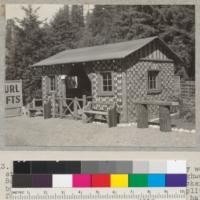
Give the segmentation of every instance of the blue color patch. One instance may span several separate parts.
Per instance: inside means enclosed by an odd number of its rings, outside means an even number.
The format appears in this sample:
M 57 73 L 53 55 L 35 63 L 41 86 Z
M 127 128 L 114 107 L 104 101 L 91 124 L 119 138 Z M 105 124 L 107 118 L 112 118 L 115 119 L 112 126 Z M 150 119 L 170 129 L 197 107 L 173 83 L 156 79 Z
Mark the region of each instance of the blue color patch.
M 165 187 L 165 174 L 149 174 L 148 177 L 148 187 Z

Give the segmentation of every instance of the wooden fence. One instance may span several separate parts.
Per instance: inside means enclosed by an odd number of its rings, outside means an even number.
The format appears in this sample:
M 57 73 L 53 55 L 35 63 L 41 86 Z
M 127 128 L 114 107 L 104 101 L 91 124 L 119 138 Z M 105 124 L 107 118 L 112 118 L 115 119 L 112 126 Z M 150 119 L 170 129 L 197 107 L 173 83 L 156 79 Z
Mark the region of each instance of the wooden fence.
M 181 99 L 183 100 L 183 104 L 193 106 L 195 106 L 195 81 L 181 81 L 180 85 L 181 87 Z
M 85 95 L 84 94 L 82 98 L 76 98 L 78 97 L 72 98 L 64 98 L 60 97 L 56 98 L 55 96 L 52 96 L 52 112 L 52 117 L 58 117 L 62 118 L 67 117 L 72 117 L 75 119 L 81 119 L 82 117 L 82 111 L 84 106 L 86 106 L 88 100 L 92 100 L 92 97 L 90 97 Z

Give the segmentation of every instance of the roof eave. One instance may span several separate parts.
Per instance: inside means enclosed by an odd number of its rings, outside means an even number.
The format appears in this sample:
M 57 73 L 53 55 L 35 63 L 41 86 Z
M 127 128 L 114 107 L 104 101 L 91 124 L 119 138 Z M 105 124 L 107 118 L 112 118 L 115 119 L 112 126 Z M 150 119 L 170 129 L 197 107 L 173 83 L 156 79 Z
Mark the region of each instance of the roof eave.
M 102 59 L 95 60 L 83 61 L 67 62 L 59 63 L 45 64 L 40 64 L 38 65 L 37 63 L 33 65 L 29 66 L 32 67 L 43 67 L 47 66 L 60 65 L 64 65 L 69 64 L 67 65 L 74 64 L 84 63 L 95 62 L 103 61 L 114 60 L 120 60 L 128 56 L 126 55 L 124 55 L 124 56 L 112 58 Z
M 164 41 L 159 38 L 157 38 L 160 43 L 165 46 L 166 49 L 173 55 L 175 60 L 179 62 L 181 64 L 183 64 L 184 63 L 182 59 L 176 54 L 178 53 L 176 53 L 169 47 L 168 46 Z

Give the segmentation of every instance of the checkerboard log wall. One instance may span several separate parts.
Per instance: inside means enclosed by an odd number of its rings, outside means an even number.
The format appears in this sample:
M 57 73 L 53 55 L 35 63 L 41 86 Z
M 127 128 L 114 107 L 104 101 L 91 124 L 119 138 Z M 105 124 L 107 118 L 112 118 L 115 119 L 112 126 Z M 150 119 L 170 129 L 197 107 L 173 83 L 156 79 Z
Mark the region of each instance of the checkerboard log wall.
M 88 76 L 91 82 L 92 86 L 92 97 L 93 97 L 95 101 L 99 102 L 108 103 L 116 103 L 118 112 L 121 113 L 122 109 L 122 66 L 119 64 L 122 62 L 116 61 L 117 62 L 109 61 L 103 61 L 101 62 L 94 62 L 87 70 Z M 98 74 L 99 72 L 103 72 L 101 71 L 112 71 L 113 73 L 113 87 L 114 95 L 110 96 L 102 96 L 98 94 L 99 87 Z M 101 110 L 105 110 L 107 109 L 106 105 L 101 105 L 103 104 L 96 106 L 96 109 Z M 91 67 L 92 65 L 92 69 Z
M 122 84 L 122 72 L 125 72 L 126 76 L 126 90 L 127 100 L 126 98 L 128 121 L 135 121 L 137 113 L 136 112 L 136 107 L 133 101 L 144 100 L 172 100 L 174 92 L 173 88 L 174 78 L 174 64 L 172 60 L 168 58 L 163 49 L 155 43 L 147 46 L 136 53 L 136 54 L 128 56 L 128 57 L 120 61 L 108 61 L 94 62 L 87 71 L 89 77 L 91 81 L 92 87 L 92 95 L 95 101 L 108 103 L 116 103 L 119 112 L 121 116 L 123 115 L 122 102 L 123 89 Z M 114 96 L 104 96 L 98 95 L 98 73 L 103 71 L 113 71 L 114 86 Z M 148 94 L 148 90 L 147 83 L 148 79 L 147 74 L 148 70 L 158 70 L 161 87 L 161 92 L 158 94 Z M 158 106 L 152 104 L 149 108 L 149 117 L 150 119 L 158 117 Z M 95 109 L 101 110 L 105 110 L 106 106 L 100 105 Z
M 128 121 L 135 121 L 137 114 L 136 106 L 133 101 L 140 101 L 145 100 L 150 101 L 163 100 L 161 101 L 168 100 L 172 100 L 174 93 L 173 87 L 174 81 L 174 65 L 173 61 L 168 58 L 164 53 L 164 50 L 154 44 L 153 43 L 152 47 L 148 47 L 148 46 L 133 56 L 130 56 L 124 60 L 124 65 L 125 63 L 127 68 L 126 73 L 127 99 Z M 158 70 L 159 72 L 160 88 L 160 92 L 156 94 L 148 94 L 148 78 L 147 76 L 148 70 Z M 149 119 L 158 118 L 159 107 L 155 105 L 149 105 Z
M 170 99 L 173 95 L 174 91 L 173 90 L 173 80 L 174 82 L 173 76 L 174 68 L 172 63 L 157 63 L 159 66 L 160 73 L 159 74 L 161 82 L 161 92 L 158 94 L 147 94 L 148 91 L 147 86 L 147 73 L 148 69 L 151 69 L 152 64 L 153 63 L 149 62 L 139 61 L 141 62 L 138 62 L 132 67 L 127 70 L 127 93 L 128 93 L 127 97 L 128 115 L 128 119 L 133 122 L 136 118 L 136 108 L 134 102 L 134 101 L 151 100 L 149 101 L 158 100 L 170 100 Z M 157 117 L 158 115 L 158 106 L 152 105 L 150 106 L 149 107 L 149 114 L 150 118 Z

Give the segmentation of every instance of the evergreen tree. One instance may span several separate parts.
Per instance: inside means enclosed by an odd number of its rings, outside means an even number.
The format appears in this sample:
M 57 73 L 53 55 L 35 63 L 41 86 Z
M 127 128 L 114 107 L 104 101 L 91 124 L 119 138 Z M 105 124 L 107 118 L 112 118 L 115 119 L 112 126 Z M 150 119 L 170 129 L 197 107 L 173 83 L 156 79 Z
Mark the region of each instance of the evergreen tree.
M 25 16 L 22 20 L 16 19 L 18 25 L 14 26 L 14 36 L 13 40 L 7 42 L 7 46 L 9 50 L 9 56 L 7 56 L 7 77 L 8 79 L 14 68 L 15 73 L 12 77 L 12 79 L 22 79 L 23 83 L 23 96 L 25 102 L 30 101 L 34 92 L 38 86 L 38 82 L 32 76 L 30 67 L 33 63 L 37 62 L 45 57 L 44 52 L 40 50 L 47 44 L 44 37 L 44 32 L 41 28 L 42 23 L 38 18 L 37 11 L 39 8 L 34 10 L 31 6 L 26 7 L 22 7 L 23 11 L 25 12 Z M 9 33 L 7 36 L 9 37 Z
M 194 6 L 162 6 L 161 9 L 164 14 L 164 27 L 162 31 L 161 33 L 160 31 L 160 36 L 181 58 L 185 64 L 187 70 L 190 77 L 194 78 L 195 74 L 195 66 L 194 62 L 195 58 L 195 29 L 194 31 L 195 23 Z
M 82 36 L 80 40 L 79 39 L 79 43 L 78 46 L 80 47 L 84 47 L 93 46 L 94 44 L 94 42 L 91 30 L 89 29 L 90 19 L 92 14 L 88 11 L 85 17 L 85 21 L 83 30 L 82 31 Z
M 11 80 L 18 79 L 17 74 L 17 69 L 15 65 L 17 53 L 16 50 L 16 43 L 17 45 L 16 36 L 16 28 L 15 21 L 13 19 L 9 19 L 7 22 L 6 29 L 6 67 L 7 65 L 6 72 L 6 80 Z
M 50 25 L 52 30 L 52 36 L 53 40 L 52 45 L 52 51 L 55 53 L 57 53 L 66 49 L 72 48 L 73 46 L 72 42 L 73 38 L 72 26 L 70 12 L 68 4 L 67 6 L 66 4 L 63 8 L 59 9 L 59 10 L 55 15 Z
M 72 47 L 74 48 L 79 47 L 80 40 L 82 39 L 84 30 L 84 25 L 85 27 L 84 21 L 83 10 L 83 6 L 77 5 L 73 5 L 72 8 L 71 15 L 72 31 L 73 38 L 72 41 Z
M 79 46 L 79 42 L 81 39 L 83 34 L 84 28 L 83 6 L 77 5 L 73 5 L 70 10 L 69 6 L 66 5 L 58 11 L 55 15 L 50 24 L 50 28 L 49 32 L 51 36 L 51 44 L 52 51 L 54 54 L 67 49 L 71 48 L 75 48 Z
M 115 15 L 115 6 L 103 5 L 96 5 L 94 8 L 93 12 L 87 16 L 87 31 L 89 31 L 84 34 L 86 35 L 87 33 L 90 37 L 88 41 L 89 42 L 89 46 L 93 45 L 104 44 L 113 42 L 112 35 L 113 22 L 113 18 Z M 88 39 L 87 37 L 84 39 Z
M 132 6 L 128 5 L 118 5 L 110 6 L 100 5 L 96 5 L 94 9 L 92 15 L 91 13 L 87 19 L 87 22 L 83 42 L 86 46 L 90 46 L 98 44 L 102 44 L 130 40 L 140 38 L 149 37 L 157 35 L 163 39 L 182 60 L 185 65 L 187 70 L 190 77 L 194 78 L 195 65 L 194 67 L 195 48 L 194 23 L 195 22 L 194 15 L 194 6 L 171 5 L 167 6 L 159 5 L 136 5 Z
M 157 34 L 158 33 L 157 28 L 154 24 L 154 20 L 153 16 L 154 12 L 155 12 L 153 7 L 151 6 L 118 6 L 117 11 L 118 14 L 114 21 L 114 26 L 116 26 L 116 28 L 115 33 L 116 31 L 115 37 L 119 39 L 120 40 L 128 40 L 140 38 L 153 36 Z

